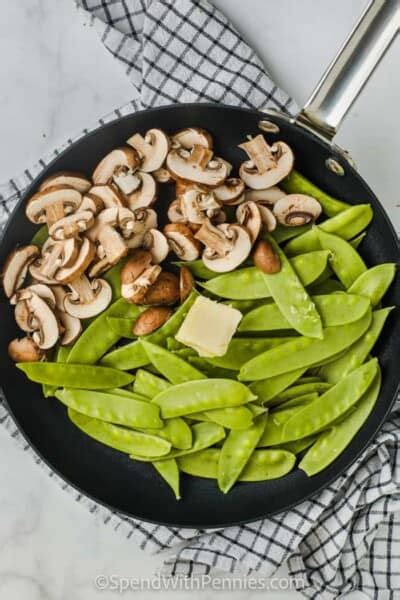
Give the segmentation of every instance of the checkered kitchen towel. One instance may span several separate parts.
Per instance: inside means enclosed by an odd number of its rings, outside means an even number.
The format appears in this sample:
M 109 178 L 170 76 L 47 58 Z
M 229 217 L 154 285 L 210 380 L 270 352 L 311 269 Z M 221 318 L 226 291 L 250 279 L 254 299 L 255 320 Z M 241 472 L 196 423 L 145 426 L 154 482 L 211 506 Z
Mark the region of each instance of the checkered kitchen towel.
M 292 510 L 259 522 L 210 532 L 169 528 L 141 522 L 112 513 L 80 495 L 61 480 L 60 485 L 95 514 L 152 553 L 172 548 L 164 564 L 164 574 L 202 574 L 218 569 L 240 574 L 271 576 L 280 564 L 287 560 L 291 575 L 307 584 L 302 593 L 308 598 L 331 599 L 351 590 L 363 590 L 371 599 L 384 600 L 400 599 L 400 408 L 399 403 L 375 441 L 346 473 L 311 501 L 306 501 Z M 224 16 L 205 0 L 78 0 L 81 9 L 87 11 L 104 44 L 124 68 L 135 90 L 134 100 L 99 122 L 104 122 L 139 109 L 177 102 L 211 101 L 256 108 L 272 107 L 291 113 L 297 109 L 291 99 L 272 82 L 256 54 Z M 0 223 L 5 222 L 13 206 L 32 179 L 55 154 L 0 187 Z M 5 409 L 0 402 L 0 420 L 53 478 L 58 479 L 40 460 L 22 438 Z

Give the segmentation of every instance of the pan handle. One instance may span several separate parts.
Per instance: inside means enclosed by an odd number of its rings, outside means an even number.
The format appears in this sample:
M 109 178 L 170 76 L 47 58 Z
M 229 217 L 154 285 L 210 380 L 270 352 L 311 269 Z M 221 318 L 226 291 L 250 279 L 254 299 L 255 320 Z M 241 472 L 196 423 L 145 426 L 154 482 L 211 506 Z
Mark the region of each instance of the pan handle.
M 317 85 L 304 107 L 295 120 L 317 133 L 329 141 L 331 141 L 343 119 L 399 31 L 400 27 L 400 0 L 372 0 Z

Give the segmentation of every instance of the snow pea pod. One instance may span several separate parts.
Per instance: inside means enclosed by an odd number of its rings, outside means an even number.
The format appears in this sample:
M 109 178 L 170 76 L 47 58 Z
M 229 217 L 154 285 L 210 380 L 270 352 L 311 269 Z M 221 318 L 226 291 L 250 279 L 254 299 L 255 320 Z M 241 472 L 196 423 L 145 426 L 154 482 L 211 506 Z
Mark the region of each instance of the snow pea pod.
M 393 263 L 384 263 L 371 268 L 360 275 L 353 283 L 349 289 L 349 293 L 358 294 L 369 298 L 373 307 L 377 306 L 389 288 L 394 278 L 396 271 L 396 265 Z
M 348 240 L 356 236 L 367 227 L 373 217 L 373 210 L 369 204 L 362 204 L 353 206 L 321 223 L 319 226 L 323 231 L 337 235 L 344 239 Z M 317 231 L 315 228 L 289 241 L 285 248 L 285 252 L 288 256 L 292 256 L 320 249 Z
M 155 461 L 152 463 L 155 469 L 164 480 L 169 486 L 172 490 L 177 500 L 181 499 L 180 490 L 180 475 L 176 459 L 171 458 L 167 460 L 161 461 Z
M 262 272 L 257 267 L 248 267 L 226 273 L 206 282 L 202 284 L 205 289 L 223 298 L 235 300 L 250 300 L 271 297 L 271 293 L 264 280 Z M 290 262 L 298 277 L 303 285 L 307 286 L 317 279 L 326 268 L 329 255 L 329 252 L 321 250 L 307 254 L 294 257 Z
M 152 401 L 160 406 L 162 417 L 167 418 L 186 415 L 197 412 L 212 409 L 243 405 L 257 398 L 246 386 L 237 381 L 226 379 L 198 379 L 200 380 L 191 381 L 172 386 L 157 395 Z
M 119 396 L 122 396 L 126 398 L 132 398 L 132 395 L 134 395 L 135 399 L 139 400 L 143 402 L 149 402 L 150 398 L 142 394 L 132 393 L 134 392 L 127 390 L 129 389 L 121 388 L 111 388 L 103 390 L 104 393 L 111 394 Z
M 377 359 L 373 359 L 354 370 L 316 400 L 291 417 L 284 425 L 283 434 L 283 441 L 289 441 L 303 438 L 319 431 L 323 429 L 342 415 L 356 403 L 366 391 L 375 377 L 378 371 L 378 364 Z
M 296 385 L 290 387 L 278 395 L 274 398 L 272 404 L 280 404 L 303 395 L 315 392 L 319 393 L 327 391 L 331 386 L 331 384 L 325 382 L 319 381 L 320 382 L 303 383 Z
M 237 431 L 235 430 L 230 431 L 224 442 L 219 456 L 218 469 L 218 475 L 217 479 L 219 488 L 223 493 L 227 493 L 237 480 L 256 447 L 264 431 L 267 420 L 264 414 L 255 419 L 254 424 L 250 427 L 246 429 Z
M 284 242 L 294 238 L 310 230 L 312 226 L 309 224 L 295 227 L 285 226 L 278 224 L 274 231 L 271 232 L 272 237 L 276 240 L 276 242 L 280 244 Z
M 378 372 L 370 386 L 352 410 L 348 413 L 338 422 L 333 424 L 331 428 L 321 434 L 316 441 L 304 456 L 298 467 L 303 470 L 308 476 L 312 476 L 324 469 L 330 464 L 339 456 L 352 440 L 364 424 L 374 407 L 379 394 L 381 382 L 380 372 Z
M 331 294 L 310 296 L 321 317 L 324 327 L 342 325 L 360 319 L 367 311 L 370 305 L 369 299 L 361 296 L 346 294 Z M 251 311 L 244 316 L 239 326 L 239 331 L 243 332 L 254 331 L 268 331 L 289 329 L 292 326 L 282 313 L 278 306 L 272 303 L 262 306 Z
M 269 405 L 274 398 L 284 390 L 297 381 L 306 370 L 306 368 L 301 368 L 293 371 L 254 382 L 249 385 L 250 390 L 258 397 L 258 401 L 263 405 Z
M 171 444 L 167 441 L 156 436 L 131 430 L 96 419 L 89 417 L 69 408 L 68 415 L 71 421 L 86 434 L 97 441 L 114 449 L 129 454 L 134 453 L 152 460 L 152 457 L 159 457 L 168 453 L 171 448 Z
M 371 323 L 371 309 L 359 320 L 349 324 L 335 327 L 328 327 L 323 330 L 323 340 L 301 337 L 266 351 L 243 365 L 239 373 L 238 380 L 243 381 L 255 381 L 278 375 L 302 368 L 308 368 L 344 350 L 363 335 Z
M 135 379 L 133 385 L 133 390 L 135 393 L 142 394 L 150 398 L 152 398 L 162 391 L 172 386 L 168 381 L 143 369 L 138 369 L 136 373 Z
M 367 332 L 354 343 L 345 353 L 335 360 L 320 368 L 318 372 L 323 379 L 331 383 L 337 383 L 343 377 L 349 373 L 354 369 L 360 366 L 368 356 L 377 341 L 387 319 L 393 307 L 389 307 L 375 311 L 373 311 L 371 324 Z
M 366 232 L 363 232 L 357 236 L 349 241 L 353 248 L 357 250 L 366 236 Z
M 71 349 L 69 346 L 59 346 L 56 351 L 55 356 L 55 361 L 59 363 L 66 363 Z M 46 384 L 42 384 L 42 388 L 44 397 L 46 398 L 54 396 L 55 393 L 59 386 L 53 386 Z
M 115 334 L 117 334 L 120 338 L 135 339 L 138 337 L 134 335 L 132 331 L 135 319 L 130 319 L 118 317 L 107 317 L 107 324 Z
M 209 410 L 191 414 L 190 417 L 196 419 L 210 421 L 218 424 L 228 429 L 237 430 L 245 429 L 251 426 L 253 421 L 253 414 L 249 408 L 245 406 L 235 406 L 226 408 Z
M 279 272 L 272 274 L 262 273 L 262 277 L 274 300 L 280 311 L 293 328 L 300 333 L 309 337 L 322 339 L 322 322 L 318 310 L 305 289 L 296 272 L 277 243 L 270 236 L 268 240 L 272 247 L 275 253 L 279 257 L 281 267 Z
M 359 254 L 347 241 L 340 237 L 326 232 L 317 227 L 318 238 L 322 248 L 331 251 L 330 263 L 333 270 L 346 289 L 348 289 L 360 275 L 367 271 L 367 267 Z
M 134 394 L 130 393 L 131 398 L 117 394 L 107 393 L 82 389 L 65 389 L 56 391 L 55 396 L 59 400 L 65 405 L 80 413 L 100 420 L 133 428 L 161 428 L 163 424 L 156 406 L 149 402 L 144 402 Z
M 351 205 L 335 198 L 323 191 L 296 170 L 292 170 L 290 174 L 285 179 L 280 182 L 279 186 L 288 194 L 303 194 L 308 195 L 316 199 L 321 204 L 323 211 L 328 217 L 332 217 L 350 208 Z
M 259 298 L 261 299 L 245 300 L 226 300 L 222 302 L 225 304 L 240 311 L 243 314 L 245 314 L 251 310 L 268 302 L 272 302 L 272 298 Z
M 180 384 L 185 382 L 195 380 L 204 379 L 207 377 L 197 369 L 183 359 L 179 357 L 175 354 L 157 345 L 141 340 L 142 345 L 150 361 L 167 380 L 174 384 Z
M 311 446 L 318 438 L 318 434 L 312 435 L 302 439 L 289 442 L 287 442 L 279 446 L 280 449 L 285 450 L 294 454 L 295 455 L 299 454 Z
M 269 349 L 291 340 L 293 338 L 287 337 L 277 337 L 273 338 L 234 338 L 232 339 L 224 356 L 220 357 L 206 358 L 207 362 L 218 367 L 235 370 L 239 370 L 243 364 L 255 356 Z
M 228 369 L 219 367 L 211 364 L 204 358 L 196 356 L 188 356 L 188 362 L 195 367 L 199 369 L 206 375 L 210 378 L 225 379 L 236 379 L 237 371 L 232 369 Z
M 123 267 L 128 260 L 129 259 L 125 258 L 121 260 L 102 275 L 103 278 L 111 285 L 113 293 L 113 297 L 115 300 L 121 297 L 121 272 Z
M 202 260 L 198 259 L 199 260 L 187 261 L 179 261 L 173 262 L 173 264 L 180 267 L 183 266 L 187 267 L 191 271 L 192 275 L 196 278 L 207 280 L 218 276 L 218 273 L 207 268 Z
M 17 367 L 26 374 L 29 379 L 38 383 L 43 383 L 59 387 L 102 389 L 117 387 L 124 387 L 133 381 L 134 376 L 128 373 L 114 369 L 98 366 L 73 364 L 42 362 L 32 362 L 28 363 L 17 363 Z
M 258 446 L 260 447 L 281 445 L 287 441 L 284 436 L 284 431 L 285 423 L 292 417 L 303 411 L 304 408 L 317 400 L 319 396 L 315 393 L 304 396 L 299 404 L 284 409 L 279 407 L 277 409 L 270 412 L 266 426 L 263 434 L 259 441 Z

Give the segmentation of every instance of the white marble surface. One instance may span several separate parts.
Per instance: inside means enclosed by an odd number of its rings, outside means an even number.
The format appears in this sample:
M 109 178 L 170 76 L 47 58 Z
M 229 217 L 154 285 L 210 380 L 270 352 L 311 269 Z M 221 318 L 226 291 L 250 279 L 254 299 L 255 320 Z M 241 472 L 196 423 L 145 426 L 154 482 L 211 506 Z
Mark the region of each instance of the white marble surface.
M 19 0 L 2 4 L 0 27 L 0 136 L 1 142 L 0 181 L 17 173 L 71 135 L 131 98 L 132 90 L 122 71 L 103 47 L 94 30 L 88 27 L 78 16 L 72 0 Z M 0 541 L 0 597 L 10 600 L 106 599 L 117 597 L 115 592 L 97 592 L 92 581 L 98 574 L 119 574 L 125 577 L 151 576 L 163 558 L 147 556 L 121 535 L 102 525 L 66 495 L 0 430 Z M 293 95 L 299 103 L 303 102 L 365 4 L 365 0 L 322 2 L 311 0 L 215 0 L 257 48 L 277 81 Z M 400 101 L 400 81 L 398 70 L 400 44 L 397 40 L 344 124 L 337 141 L 350 150 L 362 173 L 386 206 L 399 230 L 397 178 L 400 154 L 400 122 L 398 116 Z M 281 600 L 300 597 L 296 592 L 269 592 L 268 598 Z M 261 593 L 235 592 L 237 599 L 259 597 Z M 193 600 L 210 597 L 212 591 L 192 592 Z M 145 593 L 149 600 L 159 592 Z

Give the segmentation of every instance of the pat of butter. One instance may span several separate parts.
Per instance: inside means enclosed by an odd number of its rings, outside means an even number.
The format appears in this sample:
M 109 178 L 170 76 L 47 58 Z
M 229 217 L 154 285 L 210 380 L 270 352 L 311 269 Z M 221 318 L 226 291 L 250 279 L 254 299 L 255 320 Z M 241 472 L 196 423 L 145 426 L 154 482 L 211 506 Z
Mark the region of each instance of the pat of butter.
M 242 317 L 241 312 L 229 306 L 211 300 L 203 296 L 199 296 L 191 307 L 175 337 L 180 342 L 196 350 L 200 356 L 205 357 L 222 356 L 224 355 Z

